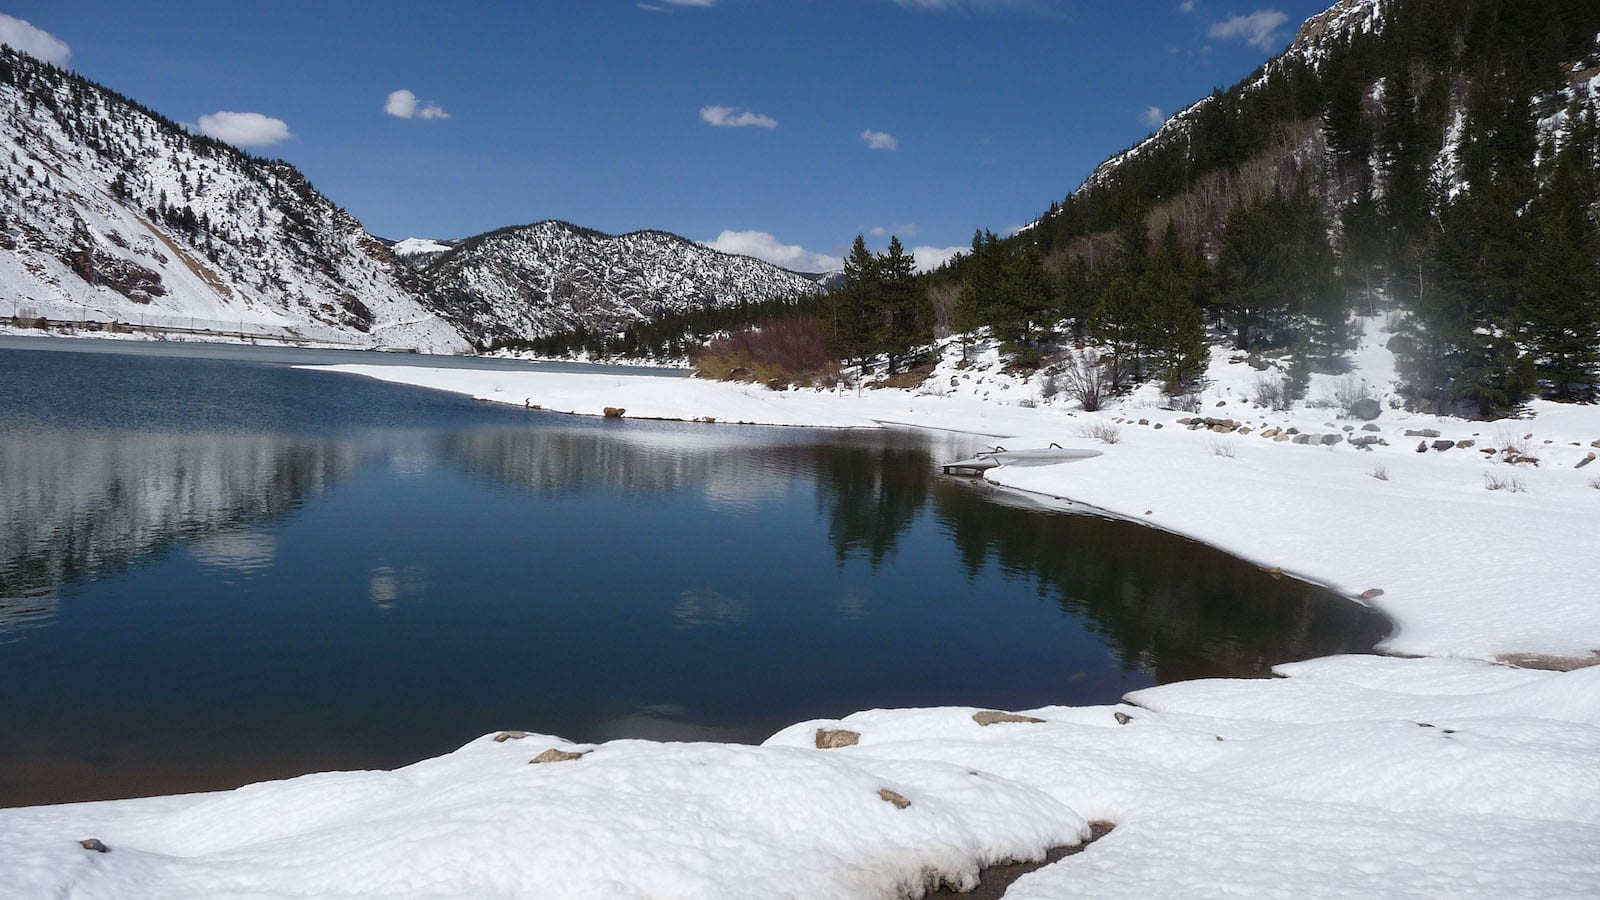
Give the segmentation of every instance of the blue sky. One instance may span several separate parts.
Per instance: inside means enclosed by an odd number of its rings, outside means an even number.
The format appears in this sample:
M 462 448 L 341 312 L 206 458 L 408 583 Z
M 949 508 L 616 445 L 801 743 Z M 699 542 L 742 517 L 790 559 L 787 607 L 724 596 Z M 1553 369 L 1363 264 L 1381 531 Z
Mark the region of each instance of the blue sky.
M 383 237 L 459 237 L 506 225 L 557 217 L 612 233 L 655 227 L 810 269 L 842 254 L 858 232 L 880 247 L 892 231 L 931 260 L 941 248 L 966 245 L 976 227 L 1003 231 L 1030 220 L 1073 189 L 1103 159 L 1144 136 L 1163 115 L 1242 77 L 1284 45 L 1321 1 L 1235 5 L 1209 0 L 1140 3 L 1073 0 L 600 0 L 509 4 L 392 2 L 187 3 L 0 0 L 0 39 L 65 59 L 67 65 L 172 117 L 297 164 L 319 189 Z

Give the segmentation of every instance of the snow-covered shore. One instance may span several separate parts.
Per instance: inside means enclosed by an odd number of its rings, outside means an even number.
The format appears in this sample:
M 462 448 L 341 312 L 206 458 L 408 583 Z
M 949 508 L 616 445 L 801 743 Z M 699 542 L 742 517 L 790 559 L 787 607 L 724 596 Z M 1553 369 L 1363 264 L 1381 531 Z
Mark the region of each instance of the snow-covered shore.
M 971 708 L 881 710 L 790 726 L 759 747 L 619 741 L 578 747 L 545 735 L 484 737 L 453 753 L 393 772 L 325 773 L 214 794 L 0 811 L 0 885 L 16 896 L 416 896 L 709 897 L 915 896 L 940 881 L 967 888 L 983 866 L 1083 841 L 1093 820 L 1116 828 L 1085 851 L 1023 877 L 1006 896 L 1594 896 L 1600 886 L 1600 666 L 1557 672 L 1507 666 L 1499 658 L 1589 663 L 1600 646 L 1600 598 L 1595 590 L 1600 464 L 1577 468 L 1600 438 L 1600 411 L 1535 404 L 1532 418 L 1497 424 L 1409 416 L 1385 402 L 1373 433 L 1323 407 L 1274 412 L 1250 405 L 1252 370 L 1218 354 L 1198 414 L 1165 409 L 1146 391 L 1092 415 L 997 369 L 991 352 L 972 368 L 948 359 L 920 391 L 784 392 L 696 381 L 385 367 L 338 367 L 343 371 L 590 416 L 616 406 L 628 416 L 847 427 L 894 423 L 986 433 L 1013 449 L 1056 442 L 1105 450 L 1087 462 L 990 471 L 998 484 L 1079 501 L 1191 536 L 1354 596 L 1365 593 L 1399 625 L 1385 649 L 1427 658 L 1337 657 L 1279 667 L 1280 680 L 1199 680 L 1136 692 L 1121 706 L 1028 710 L 1029 720 L 980 725 Z M 1372 347 L 1356 359 L 1373 395 L 1386 402 L 1392 372 Z M 1328 447 L 1262 437 L 1274 427 L 1342 436 Z M 1251 431 L 1189 430 L 1179 419 L 1228 417 Z M 1435 450 L 1422 428 L 1478 446 Z M 1537 466 L 1479 452 L 1513 444 Z M 1358 451 L 1346 438 L 1367 433 L 1388 442 Z M 583 756 L 529 765 L 553 747 Z M 110 849 L 102 855 L 77 843 L 92 836 Z M 1312 401 L 1340 385 L 1319 378 Z

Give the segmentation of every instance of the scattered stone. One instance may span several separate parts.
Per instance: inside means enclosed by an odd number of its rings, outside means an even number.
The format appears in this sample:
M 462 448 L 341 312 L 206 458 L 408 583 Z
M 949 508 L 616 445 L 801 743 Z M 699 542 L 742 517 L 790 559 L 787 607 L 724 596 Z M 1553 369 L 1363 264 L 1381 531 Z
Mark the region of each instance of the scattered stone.
M 911 801 L 902 795 L 894 791 L 885 788 L 878 791 L 878 796 L 883 800 L 890 803 L 898 809 L 906 809 L 911 805 Z
M 1215 433 L 1220 433 L 1224 434 L 1230 432 L 1234 429 L 1231 429 L 1224 424 L 1216 424 L 1211 427 L 1211 430 Z
M 1441 435 L 1437 430 L 1431 429 L 1408 429 L 1403 433 L 1407 437 L 1437 438 Z
M 1428 449 L 1428 445 L 1425 439 L 1424 441 L 1419 441 L 1416 452 L 1421 453 L 1426 453 Z
M 603 408 L 603 416 L 606 418 L 615 418 L 619 419 L 623 417 L 625 413 L 625 408 L 613 407 L 608 406 Z
M 1297 445 L 1306 445 L 1310 443 L 1312 438 L 1317 436 L 1301 433 L 1293 436 L 1293 443 Z
M 1353 432 L 1356 426 L 1347 424 L 1342 427 L 1342 431 L 1347 432 Z
M 1276 437 L 1282 433 L 1281 429 L 1275 427 L 1264 430 L 1260 433 L 1263 438 L 1272 438 Z
M 1483 448 L 1480 448 L 1479 452 L 1484 454 L 1491 455 L 1497 452 L 1497 448 L 1493 447 L 1487 447 Z
M 1381 440 L 1378 436 L 1369 434 L 1365 435 L 1354 436 L 1349 439 L 1349 443 L 1355 447 L 1366 449 L 1372 445 L 1376 444 Z
M 1344 441 L 1344 437 L 1340 434 L 1336 433 L 1331 433 L 1321 436 L 1321 443 L 1325 446 L 1331 446 L 1336 445 Z
M 1451 440 L 1443 439 L 1433 441 L 1432 445 L 1432 449 L 1441 452 L 1451 449 L 1455 446 L 1455 442 Z
M 1290 440 L 1290 436 L 1285 433 L 1281 433 L 1274 436 L 1273 439 L 1274 442 L 1284 442 Z
M 1292 435 L 1296 435 L 1300 433 L 1299 429 L 1296 427 L 1291 427 L 1286 430 L 1286 434 Z
M 1592 463 L 1596 458 L 1596 453 L 1592 451 L 1576 464 L 1575 468 L 1580 469 Z
M 1600 439 L 1598 439 L 1592 442 L 1591 442 L 1590 446 L 1596 448 L 1600 448 Z
M 817 749 L 833 749 L 857 745 L 861 736 L 858 732 L 842 729 L 835 729 L 831 730 L 818 728 L 816 732 L 815 743 Z
M 1476 442 L 1472 439 L 1467 439 L 1456 442 L 1456 447 L 1460 449 L 1466 449 L 1474 447 Z
M 1115 719 L 1119 725 L 1127 725 L 1132 719 L 1132 717 L 1120 711 L 1116 711 L 1114 714 Z
M 582 751 L 574 752 L 561 750 L 557 748 L 550 748 L 530 760 L 530 764 L 538 764 L 578 760 L 590 751 Z
M 1248 426 L 1243 426 L 1238 429 L 1237 433 L 1240 435 L 1247 435 L 1252 433 L 1253 429 Z
M 1381 427 L 1374 424 L 1369 423 L 1362 426 L 1361 430 L 1365 432 L 1381 432 Z
M 502 731 L 492 739 L 498 743 L 503 743 L 509 740 L 520 740 L 526 738 L 528 734 L 522 731 Z
M 1144 418 L 1138 419 L 1138 425 L 1143 426 L 1149 426 L 1150 424 L 1149 420 Z
M 1189 417 L 1181 417 L 1176 420 L 1176 424 L 1183 425 L 1188 425 L 1192 423 L 1192 419 Z
M 1163 423 L 1154 423 L 1153 429 L 1159 430 L 1163 428 Z
M 1223 407 L 1227 405 L 1226 400 L 1220 400 L 1216 403 L 1216 407 Z
M 1376 420 L 1381 414 L 1381 404 L 1374 398 L 1363 398 L 1352 405 L 1349 410 L 1349 414 L 1353 417 L 1365 421 Z
M 80 841 L 80 846 L 84 849 L 99 853 L 106 853 L 110 852 L 110 848 L 105 845 L 99 838 L 89 838 Z
M 987 710 L 973 714 L 972 718 L 979 726 L 987 726 L 999 723 L 1043 723 L 1045 720 L 1034 717 L 1001 711 Z
M 1365 591 L 1359 595 L 1360 599 L 1366 600 L 1370 600 L 1384 595 L 1385 591 L 1383 589 L 1373 588 Z

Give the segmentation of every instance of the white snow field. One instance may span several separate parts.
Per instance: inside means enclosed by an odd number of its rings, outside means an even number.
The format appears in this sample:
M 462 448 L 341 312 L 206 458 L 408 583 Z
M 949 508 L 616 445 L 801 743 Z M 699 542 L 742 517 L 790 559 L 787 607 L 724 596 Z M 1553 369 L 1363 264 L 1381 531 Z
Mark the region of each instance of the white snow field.
M 988 479 L 1176 530 L 1355 597 L 1364 592 L 1398 624 L 1383 649 L 1406 656 L 1340 656 L 1277 667 L 1278 679 L 1193 681 L 1138 691 L 1119 706 L 1024 710 L 1037 720 L 979 725 L 969 708 L 876 710 L 788 727 L 760 746 L 632 741 L 577 746 L 538 734 L 496 742 L 489 734 L 453 753 L 392 772 L 325 773 L 219 793 L 0 811 L 0 886 L 19 897 L 409 896 L 650 897 L 914 897 L 938 883 L 970 888 L 982 867 L 1080 843 L 1096 820 L 1116 827 L 1085 850 L 1022 877 L 1007 897 L 1383 896 L 1592 897 L 1600 892 L 1600 666 L 1588 667 L 1600 645 L 1599 462 L 1577 469 L 1600 437 L 1600 409 L 1534 403 L 1527 418 L 1495 423 L 1413 416 L 1391 406 L 1393 367 L 1380 345 L 1382 320 L 1370 319 L 1354 377 L 1383 405 L 1376 432 L 1306 403 L 1278 413 L 1251 404 L 1256 370 L 1217 353 L 1198 414 L 1161 408 L 1159 395 L 1143 390 L 1096 414 L 1000 370 L 992 348 L 963 369 L 954 350 L 920 391 L 786 392 L 677 379 L 364 367 L 341 370 L 508 402 L 595 415 L 610 405 L 644 417 L 861 427 L 888 422 L 982 433 L 1012 449 L 1055 442 L 1105 451 L 1090 461 L 989 470 Z M 1272 427 L 1388 440 L 1370 450 L 1262 438 Z M 1197 415 L 1248 421 L 1251 433 L 1189 430 L 1177 420 Z M 1403 432 L 1428 428 L 1478 446 L 1436 450 Z M 818 749 L 818 729 L 856 733 L 855 745 Z M 1349 387 L 1342 379 L 1316 378 L 1310 401 Z M 529 765 L 552 747 L 584 756 Z M 1505 446 L 1539 462 L 1505 463 Z M 1505 659 L 1573 669 L 1515 668 Z M 99 838 L 107 854 L 79 846 Z

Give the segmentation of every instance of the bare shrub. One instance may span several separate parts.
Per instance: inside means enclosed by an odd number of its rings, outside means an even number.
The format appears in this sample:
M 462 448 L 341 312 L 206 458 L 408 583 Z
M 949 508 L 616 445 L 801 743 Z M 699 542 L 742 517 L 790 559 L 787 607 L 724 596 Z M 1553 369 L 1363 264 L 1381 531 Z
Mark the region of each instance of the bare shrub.
M 1117 444 L 1120 438 L 1120 428 L 1109 422 L 1100 421 L 1083 425 L 1079 430 L 1081 436 L 1097 440 L 1106 444 Z
M 1061 364 L 1062 370 L 1059 375 L 1050 377 L 1061 379 L 1061 387 L 1070 399 L 1079 402 L 1083 410 L 1092 412 L 1100 410 L 1105 399 L 1114 392 L 1119 379 L 1115 357 L 1109 354 L 1102 354 L 1089 350 L 1066 352 Z
M 1259 406 L 1280 412 L 1289 410 L 1292 402 L 1286 378 L 1274 372 L 1262 372 L 1255 376 L 1253 388 L 1253 400 Z
M 1492 491 L 1504 490 L 1508 493 L 1517 493 L 1526 492 L 1526 487 L 1520 477 L 1513 475 L 1503 475 L 1484 473 L 1485 489 Z
M 820 326 L 814 317 L 801 315 L 764 322 L 712 340 L 694 358 L 694 369 L 706 378 L 783 384 L 813 380 L 825 372 L 827 367 L 826 346 Z
M 1387 466 L 1380 464 L 1376 464 L 1367 474 L 1371 477 L 1381 481 L 1385 481 L 1389 480 L 1389 476 Z
M 1036 408 L 1037 402 L 1031 398 L 1024 398 L 1016 402 L 1019 407 L 1031 409 Z
M 1589 482 L 1589 486 L 1594 489 L 1600 490 L 1600 476 L 1598 476 Z
M 1057 372 L 1052 374 L 1045 376 L 1041 383 L 1040 392 L 1041 397 L 1047 401 L 1052 399 L 1060 393 L 1062 388 L 1060 376 Z
M 1170 398 L 1170 408 L 1177 411 L 1192 413 L 1200 412 L 1202 405 L 1202 398 L 1199 392 L 1195 391 Z
M 1236 449 L 1232 443 L 1218 439 L 1212 439 L 1209 443 L 1209 448 L 1214 456 L 1231 459 L 1236 457 Z
M 1331 405 L 1348 413 L 1356 403 L 1369 398 L 1370 394 L 1370 387 L 1354 375 L 1347 375 L 1335 382 L 1330 394 Z

